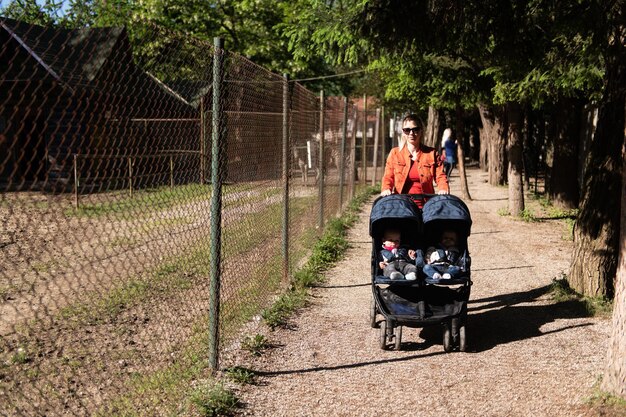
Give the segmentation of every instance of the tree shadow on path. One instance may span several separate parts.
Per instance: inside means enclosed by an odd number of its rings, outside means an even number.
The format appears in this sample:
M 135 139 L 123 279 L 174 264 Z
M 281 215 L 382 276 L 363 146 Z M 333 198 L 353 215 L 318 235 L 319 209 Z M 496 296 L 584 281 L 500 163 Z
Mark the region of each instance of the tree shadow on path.
M 550 286 L 545 286 L 525 292 L 518 292 L 469 301 L 468 308 L 467 337 L 470 352 L 482 352 L 502 344 L 529 339 L 578 327 L 592 326 L 593 322 L 580 323 L 565 325 L 557 329 L 546 331 L 541 330 L 542 326 L 560 319 L 572 319 L 590 317 L 583 302 L 578 300 L 570 300 L 561 302 L 546 304 L 538 299 L 550 291 Z
M 274 376 L 290 374 L 301 374 L 313 372 L 328 371 L 356 368 L 398 362 L 411 361 L 416 359 L 423 358 L 445 354 L 444 352 L 430 352 L 426 353 L 393 358 L 376 360 L 364 362 L 350 363 L 331 366 L 322 366 L 298 369 L 270 371 L 255 371 L 255 374 L 261 376 Z

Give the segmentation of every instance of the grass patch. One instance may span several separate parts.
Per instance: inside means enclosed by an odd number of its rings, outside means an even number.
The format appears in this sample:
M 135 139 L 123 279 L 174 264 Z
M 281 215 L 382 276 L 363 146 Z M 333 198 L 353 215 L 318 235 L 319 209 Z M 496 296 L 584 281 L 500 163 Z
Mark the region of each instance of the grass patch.
M 0 301 L 4 302 L 8 301 L 12 294 L 19 290 L 19 289 L 20 288 L 15 285 L 4 285 L 0 286 Z
M 207 382 L 197 387 L 193 392 L 190 399 L 197 409 L 201 416 L 211 417 L 216 416 L 225 416 L 232 415 L 236 409 L 240 406 L 240 402 L 234 394 L 221 383 Z
M 306 305 L 308 297 L 308 288 L 318 285 L 324 281 L 323 272 L 334 265 L 344 254 L 349 245 L 346 239 L 346 231 L 358 220 L 358 214 L 363 204 L 374 194 L 378 192 L 378 187 L 367 187 L 358 194 L 348 205 L 341 217 L 328 222 L 322 236 L 313 247 L 312 255 L 304 266 L 293 274 L 291 285 L 288 291 L 280 296 L 272 306 L 262 312 L 262 316 L 268 326 L 272 329 L 286 325 L 288 319 L 296 311 Z
M 554 279 L 551 285 L 550 292 L 554 301 L 561 303 L 565 303 L 569 304 L 578 311 L 589 317 L 598 316 L 609 316 L 612 312 L 612 302 L 601 297 L 589 297 L 580 295 L 570 287 L 566 277 L 558 279 Z
M 572 241 L 574 240 L 574 229 L 576 221 L 575 219 L 565 219 L 565 222 L 566 232 L 563 236 L 564 241 L 565 240 Z
M 268 326 L 273 329 L 287 325 L 287 319 L 296 311 L 306 305 L 308 294 L 306 290 L 300 289 L 292 289 L 286 293 L 281 295 L 275 303 L 270 308 L 266 309 L 262 312 L 262 316 Z
M 133 196 L 123 192 L 117 191 L 113 193 L 97 194 L 96 197 L 115 199 L 107 201 L 94 203 L 85 202 L 80 205 L 78 209 L 68 209 L 64 211 L 67 216 L 92 217 L 108 216 L 110 215 L 122 217 L 125 215 L 158 211 L 158 209 L 166 209 L 182 203 L 199 200 L 206 199 L 210 196 L 211 189 L 210 185 L 192 184 L 187 184 L 174 187 L 164 186 L 148 189 L 134 191 Z
M 266 337 L 260 334 L 257 334 L 253 336 L 248 336 L 244 338 L 241 344 L 241 348 L 246 351 L 250 352 L 253 356 L 259 356 L 270 346 Z
M 506 207 L 502 207 L 497 210 L 497 214 L 503 217 L 511 215 L 510 214 L 509 209 Z
M 130 237 L 124 236 L 120 236 L 111 240 L 108 244 L 108 246 L 112 248 L 119 247 L 128 247 L 132 246 L 137 243 L 136 239 Z
M 562 237 L 564 241 L 565 240 L 572 241 L 574 237 L 573 238 L 574 229 L 576 221 L 579 211 L 578 209 L 572 209 L 566 210 L 552 207 L 547 210 L 547 219 L 554 219 L 563 221 L 565 226 L 565 232 Z
M 250 204 L 256 205 L 260 201 L 270 198 L 274 196 L 283 194 L 283 187 L 281 186 L 270 185 L 256 186 L 247 184 L 245 187 L 233 185 L 228 185 L 223 188 L 223 194 L 225 198 L 224 207 L 229 208 Z M 235 198 L 226 198 L 231 195 Z
M 599 383 L 596 386 L 596 391 L 586 402 L 589 406 L 598 411 L 597 415 L 620 417 L 626 417 L 626 400 L 622 398 L 600 390 L 598 387 Z M 601 408 L 602 412 L 599 411 Z
M 573 232 L 575 224 L 579 211 L 577 208 L 569 209 L 565 209 L 554 206 L 551 200 L 543 194 L 531 193 L 527 196 L 533 201 L 538 202 L 541 207 L 541 220 L 559 220 L 563 221 L 566 230 L 562 236 L 562 240 L 573 241 Z
M 528 222 L 534 222 L 538 221 L 533 211 L 527 208 L 525 208 L 520 212 L 519 216 L 523 221 Z
M 256 380 L 256 376 L 255 372 L 247 368 L 235 366 L 225 370 L 225 374 L 230 380 L 239 384 L 246 384 L 250 385 L 255 384 Z
M 112 321 L 126 309 L 151 297 L 159 295 L 163 296 L 177 291 L 191 288 L 194 280 L 206 275 L 208 271 L 208 249 L 197 249 L 192 254 L 167 261 L 147 272 L 145 276 L 131 279 L 121 285 L 110 290 L 106 294 L 95 293 L 85 301 L 72 304 L 63 308 L 60 313 L 63 318 L 76 321 L 79 325 L 94 324 L 99 324 Z
M 201 313 L 182 323 L 192 328 L 192 335 L 180 343 L 173 361 L 157 370 L 133 374 L 120 381 L 124 388 L 121 395 L 110 399 L 95 415 L 149 415 L 160 414 L 166 409 L 171 415 L 180 414 L 181 404 L 196 407 L 193 414 L 212 415 L 228 415 L 239 401 L 235 398 L 212 392 L 219 383 L 208 382 L 190 392 L 193 382 L 208 377 L 208 338 L 207 329 L 208 313 Z M 162 299 L 174 296 L 175 290 L 188 290 L 205 283 L 210 267 L 210 247 L 203 237 L 203 243 L 189 246 L 182 255 L 173 255 L 159 265 L 107 292 L 104 296 L 95 293 L 92 299 L 71 305 L 62 311 L 62 316 L 81 325 L 114 322 L 122 312 L 140 303 L 157 302 Z M 352 202 L 340 220 L 328 222 L 325 233 L 314 245 L 312 259 L 303 269 L 295 274 L 281 307 L 276 310 L 277 322 L 286 323 L 287 313 L 306 304 L 307 289 L 323 281 L 323 272 L 341 257 L 347 245 L 345 232 L 357 219 L 361 205 L 370 198 L 371 189 Z M 274 293 L 283 283 L 281 267 L 280 244 L 270 245 L 264 253 L 264 259 L 248 274 L 248 280 L 238 281 L 237 288 L 230 291 L 221 304 L 220 321 L 221 342 L 235 334 L 232 330 L 239 324 L 248 320 L 260 311 L 267 302 L 268 294 Z M 270 204 L 260 212 L 240 215 L 238 221 L 232 222 L 223 230 L 223 234 L 231 237 L 230 247 L 225 247 L 223 261 L 227 262 L 237 256 L 245 253 L 238 248 L 251 244 L 249 249 L 280 241 L 281 216 L 276 214 L 276 204 Z M 294 218 L 307 215 L 311 211 L 310 197 L 290 200 L 290 214 L 295 214 Z M 254 377 L 242 369 L 233 372 L 233 378 L 245 383 Z M 254 350 L 263 350 L 267 341 L 255 340 Z M 240 224 L 255 224 L 247 234 Z M 303 231 L 302 236 L 310 238 L 315 234 Z M 67 358 L 66 366 L 75 366 Z
M 11 363 L 16 365 L 23 364 L 30 362 L 31 359 L 27 352 L 25 348 L 21 347 L 20 346 L 12 356 L 11 359 Z
M 173 187 L 163 186 L 133 191 L 132 198 L 128 192 L 119 190 L 114 192 L 93 194 L 95 198 L 107 200 L 93 203 L 87 202 L 82 202 L 78 209 L 65 209 L 64 214 L 69 217 L 90 217 L 113 216 L 117 218 L 124 218 L 164 210 L 182 204 L 210 199 L 212 190 L 210 185 L 194 184 L 187 184 Z M 251 192 L 252 195 L 241 198 L 235 200 L 235 205 L 241 205 L 246 203 L 258 201 L 281 192 L 281 187 L 272 187 L 259 194 L 258 189 L 250 185 L 226 185 L 222 193 L 225 198 L 231 194 L 246 192 Z
M 159 371 L 143 374 L 136 374 L 132 381 L 127 382 L 125 390 L 126 394 L 111 401 L 100 412 L 99 416 L 118 415 L 151 415 L 150 411 L 157 404 L 170 410 L 172 415 L 177 415 L 173 408 L 186 396 L 199 395 L 196 391 L 190 395 L 188 388 L 194 381 L 208 374 L 208 345 L 209 337 L 207 327 L 209 319 L 208 315 L 203 315 L 196 318 L 194 324 L 186 324 L 193 328 L 193 335 L 184 342 L 184 346 L 176 357 L 176 362 Z M 275 256 L 269 256 L 266 264 L 259 264 L 254 272 L 249 275 L 255 279 L 249 281 L 224 300 L 221 306 L 220 327 L 220 344 L 232 337 L 240 324 L 250 320 L 261 308 L 259 300 L 266 296 L 266 290 L 279 286 L 281 275 L 274 272 L 276 265 L 270 264 L 275 261 Z M 259 349 L 268 342 L 256 338 L 252 341 L 255 349 Z M 252 379 L 242 371 L 233 376 L 242 380 Z M 221 414 L 206 414 L 210 415 L 223 415 Z

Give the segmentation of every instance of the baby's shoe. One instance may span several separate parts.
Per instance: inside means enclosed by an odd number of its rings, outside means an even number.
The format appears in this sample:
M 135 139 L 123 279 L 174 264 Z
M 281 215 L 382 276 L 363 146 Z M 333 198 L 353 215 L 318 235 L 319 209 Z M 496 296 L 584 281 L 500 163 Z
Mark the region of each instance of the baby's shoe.
M 406 280 L 416 280 L 416 273 L 414 272 L 409 272 L 411 273 L 407 273 L 405 277 Z
M 451 275 L 448 273 L 444 273 L 442 277 L 444 279 L 451 279 Z
M 436 272 L 434 272 L 432 278 L 435 279 L 441 279 L 442 277 L 440 273 Z
M 404 278 L 403 274 L 399 272 L 395 271 L 390 274 L 390 279 L 394 280 L 399 279 L 400 279 Z

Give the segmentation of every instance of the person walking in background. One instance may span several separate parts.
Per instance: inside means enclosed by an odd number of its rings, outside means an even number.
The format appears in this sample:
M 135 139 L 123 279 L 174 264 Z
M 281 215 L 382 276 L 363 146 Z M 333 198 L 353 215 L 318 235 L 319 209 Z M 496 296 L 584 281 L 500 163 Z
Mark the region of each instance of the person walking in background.
M 452 134 L 452 130 L 450 128 L 446 128 L 443 133 L 442 144 L 445 153 L 444 170 L 447 178 L 449 178 L 453 169 L 454 169 L 457 163 L 457 144 L 456 140 Z
M 386 196 L 393 193 L 404 194 L 434 194 L 434 181 L 437 186 L 437 194 L 449 194 L 448 181 L 436 150 L 421 143 L 424 127 L 420 118 L 414 114 L 410 114 L 403 119 L 402 126 L 402 141 L 400 146 L 392 148 L 387 158 L 384 175 L 381 184 L 381 196 Z M 415 202 L 421 208 L 426 200 L 420 199 Z

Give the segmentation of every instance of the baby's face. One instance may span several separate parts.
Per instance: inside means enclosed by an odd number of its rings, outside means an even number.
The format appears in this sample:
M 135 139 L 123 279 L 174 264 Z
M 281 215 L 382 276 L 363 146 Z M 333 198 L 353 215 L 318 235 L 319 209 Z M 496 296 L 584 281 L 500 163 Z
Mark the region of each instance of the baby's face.
M 456 245 L 457 238 L 455 232 L 451 232 L 447 231 L 448 232 L 443 232 L 441 239 L 441 242 L 443 246 L 447 248 L 448 247 Z
M 398 248 L 400 244 L 400 235 L 396 233 L 386 233 L 383 238 L 383 244 L 384 246 L 394 248 Z

